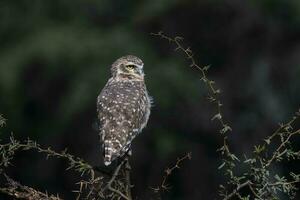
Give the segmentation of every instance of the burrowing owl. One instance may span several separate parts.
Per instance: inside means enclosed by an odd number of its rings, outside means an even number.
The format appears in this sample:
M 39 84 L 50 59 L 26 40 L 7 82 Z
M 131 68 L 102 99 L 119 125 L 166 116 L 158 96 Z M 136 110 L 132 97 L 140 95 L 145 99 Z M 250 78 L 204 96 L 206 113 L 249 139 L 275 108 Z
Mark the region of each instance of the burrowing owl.
M 132 141 L 142 130 L 146 126 L 150 113 L 151 101 L 147 91 L 144 79 L 143 64 L 142 60 L 135 56 L 127 55 L 116 60 L 111 67 L 111 73 L 112 77 L 110 78 L 101 92 L 97 99 L 97 103 L 98 117 L 100 121 L 100 135 L 103 143 L 104 163 L 105 165 L 109 165 L 115 159 L 122 156 L 129 151 Z

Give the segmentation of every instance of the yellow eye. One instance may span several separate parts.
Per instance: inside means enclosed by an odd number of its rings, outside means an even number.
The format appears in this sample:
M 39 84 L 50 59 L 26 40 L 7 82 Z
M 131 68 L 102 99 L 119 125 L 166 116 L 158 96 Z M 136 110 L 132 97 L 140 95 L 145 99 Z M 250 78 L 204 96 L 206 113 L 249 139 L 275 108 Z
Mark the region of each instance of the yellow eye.
M 133 70 L 135 67 L 135 65 L 127 65 L 126 68 L 130 70 Z

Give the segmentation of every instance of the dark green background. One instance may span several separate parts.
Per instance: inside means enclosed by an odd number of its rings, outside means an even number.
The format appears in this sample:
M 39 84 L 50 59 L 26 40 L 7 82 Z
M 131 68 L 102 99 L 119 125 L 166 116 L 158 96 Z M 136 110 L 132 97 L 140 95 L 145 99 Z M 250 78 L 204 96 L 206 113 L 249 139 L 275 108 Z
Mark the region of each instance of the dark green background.
M 17 0 L 0 0 L 0 112 L 8 119 L 6 128 L 1 131 L 2 138 L 6 138 L 12 130 L 16 138 L 23 139 L 29 137 L 46 146 L 50 145 L 57 150 L 68 148 L 70 152 L 87 160 L 96 166 L 102 162 L 97 133 L 94 128 L 96 120 L 96 98 L 109 77 L 111 63 L 120 56 L 134 54 L 142 58 L 145 64 L 146 82 L 150 93 L 154 99 L 154 105 L 148 126 L 134 142 L 132 159 L 132 181 L 135 186 L 133 194 L 139 199 L 150 199 L 151 191 L 148 187 L 157 185 L 162 179 L 163 170 L 180 156 L 192 151 L 193 159 L 184 163 L 181 169 L 176 172 L 170 181 L 173 187 L 172 191 L 165 194 L 163 199 L 215 199 L 217 195 L 217 187 L 223 180 L 223 175 L 217 171 L 217 166 L 221 163 L 216 152 L 221 142 L 216 123 L 209 121 L 214 114 L 214 110 L 206 100 L 206 92 L 200 80 L 200 73 L 189 68 L 185 58 L 177 55 L 168 43 L 149 34 L 161 30 L 172 36 L 179 35 L 185 37 L 185 43 L 193 49 L 200 64 L 205 65 L 210 64 L 210 77 L 215 80 L 222 93 L 224 116 L 231 124 L 234 131 L 230 138 L 230 142 L 234 151 L 239 155 L 252 152 L 252 145 L 259 143 L 276 128 L 278 122 L 287 120 L 299 108 L 300 96 L 300 0 L 254 0 L 250 1 L 214 0 L 195 1 L 191 0 L 151 0 L 137 1 L 115 0 Z M 9 171 L 10 175 L 20 182 L 50 193 L 59 193 L 64 199 L 74 199 L 74 194 L 70 191 L 76 189 L 75 183 L 80 179 L 71 172 L 65 171 L 66 163 L 58 160 L 44 160 L 42 156 L 34 153 L 19 153 Z M 279 168 L 282 172 L 288 168 Z

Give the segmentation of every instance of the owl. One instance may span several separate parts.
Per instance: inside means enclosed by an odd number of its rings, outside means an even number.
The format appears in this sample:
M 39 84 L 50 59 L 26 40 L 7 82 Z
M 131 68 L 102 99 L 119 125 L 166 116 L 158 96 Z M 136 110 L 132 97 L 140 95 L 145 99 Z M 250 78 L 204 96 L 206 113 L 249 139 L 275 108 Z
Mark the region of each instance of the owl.
M 97 99 L 97 104 L 98 118 L 100 123 L 99 130 L 103 149 L 104 159 L 104 163 L 106 166 L 111 164 L 115 159 L 121 157 L 130 150 L 131 144 L 133 140 L 143 129 L 146 125 L 148 121 L 150 113 L 151 100 L 148 94 L 144 80 L 143 64 L 142 60 L 135 56 L 131 55 L 127 55 L 116 60 L 111 67 L 111 77 L 107 82 L 105 86 L 102 90 Z

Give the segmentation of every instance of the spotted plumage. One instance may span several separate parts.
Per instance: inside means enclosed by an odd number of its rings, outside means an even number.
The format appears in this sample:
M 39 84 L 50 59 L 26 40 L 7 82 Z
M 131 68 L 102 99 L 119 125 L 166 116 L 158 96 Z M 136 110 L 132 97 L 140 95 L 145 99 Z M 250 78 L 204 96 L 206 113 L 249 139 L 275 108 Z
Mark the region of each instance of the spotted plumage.
M 125 56 L 118 59 L 112 64 L 111 71 L 112 76 L 108 81 L 98 97 L 97 102 L 98 117 L 100 122 L 100 133 L 104 154 L 104 164 L 109 165 L 115 159 L 124 155 L 130 148 L 132 140 L 140 133 L 147 123 L 150 113 L 151 102 L 144 82 L 143 63 L 139 58 L 129 55 L 130 56 Z

